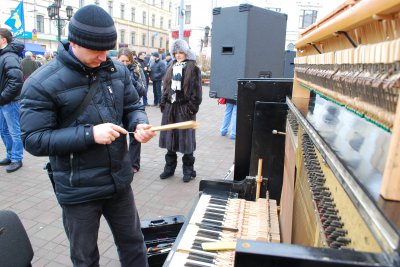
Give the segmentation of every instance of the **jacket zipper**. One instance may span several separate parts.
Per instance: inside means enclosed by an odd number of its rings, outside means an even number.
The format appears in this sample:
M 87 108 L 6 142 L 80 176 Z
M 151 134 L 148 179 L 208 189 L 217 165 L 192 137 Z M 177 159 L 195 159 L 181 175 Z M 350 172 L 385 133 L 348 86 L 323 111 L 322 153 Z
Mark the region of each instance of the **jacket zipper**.
M 70 182 L 70 186 L 73 186 L 72 179 L 74 173 L 73 168 L 73 157 L 74 159 L 73 153 L 70 153 L 70 171 L 71 169 L 70 173 L 69 182 Z
M 116 108 L 115 101 L 112 88 L 110 85 L 107 85 L 107 88 L 109 92 L 112 102 L 115 113 L 117 114 L 117 110 Z

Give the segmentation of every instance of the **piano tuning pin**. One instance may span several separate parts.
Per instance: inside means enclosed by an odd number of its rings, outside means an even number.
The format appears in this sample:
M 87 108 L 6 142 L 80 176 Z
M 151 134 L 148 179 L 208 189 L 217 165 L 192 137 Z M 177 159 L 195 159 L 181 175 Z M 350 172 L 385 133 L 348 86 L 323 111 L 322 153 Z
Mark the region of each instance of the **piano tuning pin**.
M 330 226 L 325 229 L 325 233 L 328 235 L 334 232 L 335 231 L 335 227 Z
M 331 242 L 337 241 L 338 236 L 337 238 L 337 236 L 332 236 L 332 234 L 328 236 L 327 239 L 330 243 Z
M 333 201 L 332 198 L 325 196 L 324 195 L 322 199 L 323 203 L 324 203 L 328 201 L 328 202 Z
M 343 237 L 342 238 L 341 236 L 337 238 L 337 242 L 341 242 L 342 243 L 347 244 L 351 243 L 351 239 Z
M 337 231 L 339 230 L 343 230 L 341 229 L 336 229 L 335 231 L 330 234 L 335 234 L 337 236 L 342 236 L 347 235 L 343 232 L 345 231 Z
M 345 235 L 349 232 L 345 229 L 339 228 L 337 228 L 336 231 L 339 232 L 343 233 Z
M 321 201 L 322 197 L 323 196 L 317 195 L 313 195 L 314 200 L 319 201 Z
M 332 248 L 339 248 L 345 244 L 335 241 L 331 243 L 328 245 Z
M 323 224 L 328 218 L 322 215 L 320 218 L 320 220 Z
M 330 218 L 336 220 L 341 220 L 341 216 L 335 215 L 329 215 Z
M 330 226 L 332 221 L 328 219 L 323 223 L 324 228 L 325 227 L 326 227 Z
M 321 194 L 325 196 L 330 197 L 331 195 L 331 193 L 329 191 L 325 190 L 326 191 L 322 191 Z

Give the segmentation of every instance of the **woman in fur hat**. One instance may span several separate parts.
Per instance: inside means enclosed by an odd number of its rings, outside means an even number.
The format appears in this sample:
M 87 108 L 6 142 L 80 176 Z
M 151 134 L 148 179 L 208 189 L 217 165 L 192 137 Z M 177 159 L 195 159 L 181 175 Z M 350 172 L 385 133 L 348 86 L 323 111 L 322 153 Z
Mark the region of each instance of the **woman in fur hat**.
M 175 58 L 173 62 L 166 72 L 163 83 L 164 88 L 160 104 L 160 108 L 162 113 L 162 125 L 181 122 L 191 120 L 196 120 L 196 113 L 198 112 L 202 99 L 201 70 L 196 64 L 196 56 L 190 48 L 185 40 L 178 39 L 171 45 L 170 52 Z M 195 156 L 194 158 L 193 153 L 196 148 L 195 129 L 176 130 L 160 132 L 159 147 L 168 149 L 165 158 L 166 162 L 163 173 L 159 176 L 162 180 L 174 175 L 175 169 L 177 165 L 177 151 L 183 154 L 182 160 L 183 166 L 183 181 L 188 182 L 197 175 L 194 169 Z

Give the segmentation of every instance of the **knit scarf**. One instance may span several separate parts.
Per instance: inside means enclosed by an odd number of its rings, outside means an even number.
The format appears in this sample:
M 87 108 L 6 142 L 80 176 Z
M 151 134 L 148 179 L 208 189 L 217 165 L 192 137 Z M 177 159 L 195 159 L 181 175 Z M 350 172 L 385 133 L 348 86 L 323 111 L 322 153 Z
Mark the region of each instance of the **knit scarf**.
M 173 67 L 173 72 L 171 86 L 172 92 L 171 99 L 171 103 L 174 103 L 176 100 L 176 91 L 180 91 L 181 89 L 181 82 L 183 78 L 183 69 L 186 65 L 186 62 L 177 62 Z

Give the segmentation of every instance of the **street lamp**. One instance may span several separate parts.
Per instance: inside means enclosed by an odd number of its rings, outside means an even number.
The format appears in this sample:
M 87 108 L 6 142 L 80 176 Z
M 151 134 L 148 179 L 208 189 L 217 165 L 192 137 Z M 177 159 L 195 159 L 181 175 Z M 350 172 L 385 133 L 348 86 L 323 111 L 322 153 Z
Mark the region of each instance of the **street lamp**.
M 61 31 L 64 25 L 65 25 L 65 21 L 69 21 L 71 18 L 73 14 L 73 9 L 71 6 L 67 6 L 66 9 L 67 19 L 64 19 L 60 17 L 60 10 L 62 2 L 62 0 L 54 0 L 54 1 L 51 5 L 47 7 L 48 13 L 50 20 L 56 20 L 57 27 L 58 33 L 58 41 L 62 40 L 61 39 Z
M 210 28 L 211 27 L 207 26 L 204 29 L 204 36 L 202 40 L 201 38 L 201 43 L 200 52 L 202 52 L 203 48 L 203 47 L 207 47 L 208 45 L 209 38 Z

